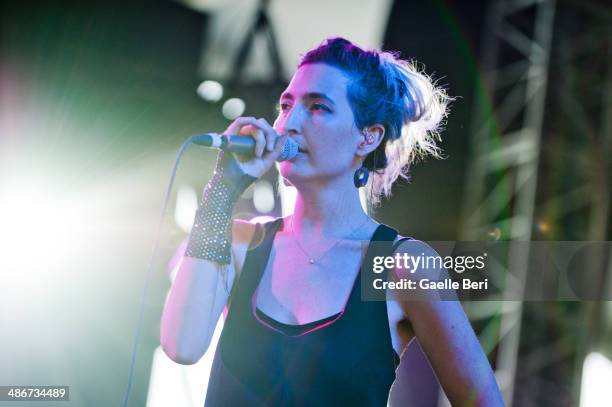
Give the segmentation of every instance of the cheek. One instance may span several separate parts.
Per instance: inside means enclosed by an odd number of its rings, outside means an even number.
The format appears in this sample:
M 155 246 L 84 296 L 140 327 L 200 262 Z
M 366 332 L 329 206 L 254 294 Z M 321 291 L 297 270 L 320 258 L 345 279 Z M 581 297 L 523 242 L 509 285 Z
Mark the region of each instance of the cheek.
M 329 136 L 326 142 L 326 148 L 331 156 L 337 157 L 337 160 L 343 162 L 347 160 L 351 160 L 354 156 L 357 148 L 359 146 L 360 140 L 359 136 L 355 132 L 354 128 L 345 124 L 338 127 L 329 132 Z
M 326 170 L 333 172 L 344 170 L 352 165 L 354 158 L 354 150 L 351 144 L 347 141 L 346 138 L 337 138 L 326 140 L 325 145 L 318 146 L 317 150 L 318 154 L 311 157 L 314 165 L 324 171 Z

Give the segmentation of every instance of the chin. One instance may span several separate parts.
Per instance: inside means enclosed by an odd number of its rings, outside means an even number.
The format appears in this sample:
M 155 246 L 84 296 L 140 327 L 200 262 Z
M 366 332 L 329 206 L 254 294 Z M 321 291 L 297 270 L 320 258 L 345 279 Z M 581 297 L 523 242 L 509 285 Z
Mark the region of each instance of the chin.
M 292 177 L 293 175 L 298 173 L 301 172 L 300 169 L 301 165 L 293 160 L 289 160 L 287 161 L 283 161 L 279 163 L 279 172 L 283 177 L 288 178 Z
M 295 183 L 308 178 L 307 171 L 304 167 L 303 163 L 294 162 L 290 161 L 284 161 L 279 164 L 279 172 L 282 177 L 287 181 L 284 181 L 290 183 L 295 186 Z
M 295 167 L 295 166 L 290 163 L 288 165 L 286 164 L 281 164 L 279 170 L 279 172 L 282 177 L 285 181 L 286 183 L 290 183 L 293 184 L 293 180 L 299 179 L 300 178 L 299 173 Z

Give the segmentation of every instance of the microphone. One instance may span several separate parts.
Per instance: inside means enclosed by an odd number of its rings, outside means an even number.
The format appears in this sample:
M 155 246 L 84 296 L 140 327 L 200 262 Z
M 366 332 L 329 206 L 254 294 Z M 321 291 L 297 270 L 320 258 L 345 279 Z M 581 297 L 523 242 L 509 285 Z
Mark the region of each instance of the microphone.
M 207 133 L 198 135 L 192 136 L 192 141 L 194 144 L 211 148 L 215 148 L 234 153 L 249 156 L 254 156 L 255 144 L 255 140 L 249 136 L 235 135 L 228 136 L 215 133 Z M 292 138 L 287 138 L 280 156 L 277 159 L 277 161 L 284 161 L 293 159 L 298 154 L 298 145 Z

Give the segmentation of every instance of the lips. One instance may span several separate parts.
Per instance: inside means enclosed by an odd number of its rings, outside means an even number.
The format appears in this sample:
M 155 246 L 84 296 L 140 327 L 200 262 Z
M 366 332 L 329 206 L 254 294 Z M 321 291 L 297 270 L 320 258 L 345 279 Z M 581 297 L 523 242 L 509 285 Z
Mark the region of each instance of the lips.
M 299 146 L 298 145 L 298 150 L 300 153 L 304 153 L 304 154 L 308 153 L 308 151 L 305 147 Z

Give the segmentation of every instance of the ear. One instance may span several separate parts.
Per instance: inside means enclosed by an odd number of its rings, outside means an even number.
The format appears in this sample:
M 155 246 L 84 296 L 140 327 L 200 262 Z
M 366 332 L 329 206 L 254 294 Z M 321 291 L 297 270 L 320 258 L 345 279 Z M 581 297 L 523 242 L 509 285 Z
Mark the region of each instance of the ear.
M 360 156 L 364 157 L 373 151 L 379 146 L 383 139 L 385 134 L 385 129 L 383 125 L 379 124 L 375 124 L 362 129 L 361 133 L 363 140 L 359 145 L 356 154 Z

